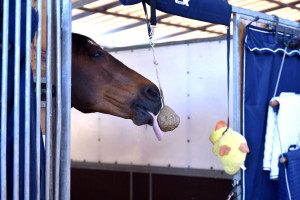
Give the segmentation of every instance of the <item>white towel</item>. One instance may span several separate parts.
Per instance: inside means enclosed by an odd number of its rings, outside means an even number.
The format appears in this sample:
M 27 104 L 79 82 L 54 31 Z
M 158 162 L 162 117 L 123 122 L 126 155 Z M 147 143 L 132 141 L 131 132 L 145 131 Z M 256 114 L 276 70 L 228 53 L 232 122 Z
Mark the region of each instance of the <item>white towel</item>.
M 277 179 L 279 171 L 278 167 L 279 157 L 281 153 L 286 153 L 291 145 L 296 145 L 298 149 L 300 146 L 300 95 L 293 93 L 281 93 L 279 97 L 273 98 L 278 101 L 280 105 L 279 106 L 278 115 L 271 106 L 269 106 L 265 140 L 265 145 L 263 165 L 263 169 L 270 171 L 270 179 Z

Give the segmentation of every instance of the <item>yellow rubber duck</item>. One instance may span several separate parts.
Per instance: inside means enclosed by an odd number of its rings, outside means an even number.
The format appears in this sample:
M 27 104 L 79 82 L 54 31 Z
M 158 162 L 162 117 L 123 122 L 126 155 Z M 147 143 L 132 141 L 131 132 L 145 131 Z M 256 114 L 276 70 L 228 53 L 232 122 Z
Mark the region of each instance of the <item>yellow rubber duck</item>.
M 223 121 L 219 121 L 216 125 L 216 127 L 209 137 L 210 140 L 213 144 L 213 151 L 215 155 L 219 158 L 224 168 L 224 170 L 227 174 L 232 175 L 236 174 L 243 165 L 244 162 L 246 158 L 246 154 L 250 152 L 249 148 L 247 144 L 246 140 L 241 134 L 234 131 L 233 131 L 229 126 L 227 130 L 227 123 Z

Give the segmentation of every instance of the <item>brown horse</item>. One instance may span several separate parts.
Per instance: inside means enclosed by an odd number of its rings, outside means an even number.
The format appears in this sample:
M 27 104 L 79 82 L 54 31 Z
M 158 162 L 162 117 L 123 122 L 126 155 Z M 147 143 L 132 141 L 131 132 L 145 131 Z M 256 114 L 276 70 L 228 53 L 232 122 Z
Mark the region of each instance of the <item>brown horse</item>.
M 161 100 L 158 88 L 150 81 L 141 75 L 125 66 L 125 65 L 105 51 L 96 43 L 91 39 L 83 35 L 72 33 L 72 91 L 71 102 L 73 107 L 84 113 L 99 112 L 109 114 L 127 119 L 131 119 L 136 125 L 153 124 L 153 120 L 148 111 L 157 114 L 161 107 Z

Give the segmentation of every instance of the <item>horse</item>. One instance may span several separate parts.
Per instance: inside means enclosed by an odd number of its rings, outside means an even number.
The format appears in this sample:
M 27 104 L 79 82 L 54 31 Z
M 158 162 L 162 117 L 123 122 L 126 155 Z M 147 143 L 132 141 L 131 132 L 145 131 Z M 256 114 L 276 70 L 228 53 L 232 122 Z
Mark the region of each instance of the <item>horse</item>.
M 93 40 L 86 36 L 75 33 L 72 33 L 72 73 L 71 102 L 71 106 L 84 113 L 91 113 L 98 112 L 112 115 L 127 119 L 131 119 L 133 123 L 139 126 L 144 124 L 153 125 L 153 119 L 149 111 L 155 115 L 160 111 L 162 105 L 161 100 L 160 93 L 156 85 L 146 78 L 126 66 L 121 62 L 105 51 Z

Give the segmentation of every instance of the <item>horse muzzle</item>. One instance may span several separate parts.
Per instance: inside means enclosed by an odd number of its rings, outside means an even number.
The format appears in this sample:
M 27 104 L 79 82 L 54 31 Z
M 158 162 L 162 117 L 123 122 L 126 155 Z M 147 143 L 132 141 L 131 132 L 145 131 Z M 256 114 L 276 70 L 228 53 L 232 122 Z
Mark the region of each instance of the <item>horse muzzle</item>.
M 133 112 L 133 115 L 132 120 L 134 124 L 138 125 L 138 126 L 147 124 L 152 126 L 153 124 L 153 119 L 151 115 L 147 112 L 150 112 L 156 115 L 158 114 L 162 106 L 160 98 L 154 101 L 148 100 L 143 100 L 137 99 L 139 100 L 134 100 L 131 107 Z

